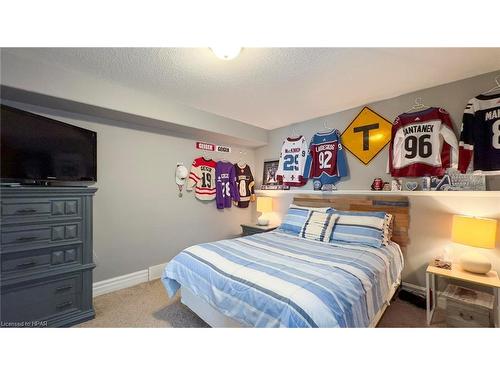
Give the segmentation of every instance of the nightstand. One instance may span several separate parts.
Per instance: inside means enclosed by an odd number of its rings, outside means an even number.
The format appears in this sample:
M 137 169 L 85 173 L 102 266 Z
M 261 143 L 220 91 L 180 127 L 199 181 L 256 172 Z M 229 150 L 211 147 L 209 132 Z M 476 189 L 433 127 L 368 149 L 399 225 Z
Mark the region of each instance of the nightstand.
M 427 324 L 430 326 L 437 304 L 436 281 L 437 277 L 441 277 L 458 280 L 473 284 L 485 286 L 493 288 L 494 294 L 494 317 L 495 327 L 499 327 L 500 321 L 500 302 L 499 298 L 500 282 L 497 272 L 492 270 L 486 274 L 475 274 L 462 270 L 459 264 L 452 264 L 452 269 L 448 270 L 429 265 L 426 271 L 426 298 Z
M 242 232 L 242 236 L 246 236 L 255 234 L 268 232 L 273 230 L 277 228 L 279 226 L 275 225 L 273 225 L 261 226 L 256 224 L 250 223 L 252 224 L 241 224 Z

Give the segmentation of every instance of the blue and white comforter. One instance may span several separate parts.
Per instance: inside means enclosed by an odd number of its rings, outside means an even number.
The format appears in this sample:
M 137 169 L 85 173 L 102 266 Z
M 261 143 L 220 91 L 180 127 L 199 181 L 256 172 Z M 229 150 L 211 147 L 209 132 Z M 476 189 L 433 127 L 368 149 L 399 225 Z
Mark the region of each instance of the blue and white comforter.
M 327 243 L 300 238 L 277 231 L 192 246 L 179 253 L 165 268 L 162 280 L 169 295 L 173 296 L 181 285 L 187 288 L 222 313 L 249 326 L 260 327 L 367 327 L 390 295 L 390 291 L 397 280 L 403 267 L 403 259 L 399 246 L 394 243 L 378 248 L 362 245 Z

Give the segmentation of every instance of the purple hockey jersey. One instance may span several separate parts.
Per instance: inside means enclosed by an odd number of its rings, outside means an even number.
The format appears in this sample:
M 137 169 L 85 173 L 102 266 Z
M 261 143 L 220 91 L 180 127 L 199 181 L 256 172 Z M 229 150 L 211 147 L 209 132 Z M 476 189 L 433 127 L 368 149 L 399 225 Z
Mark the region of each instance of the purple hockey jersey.
M 239 201 L 240 197 L 238 191 L 236 181 L 236 176 L 235 169 L 233 164 L 229 162 L 218 161 L 216 167 L 215 174 L 216 172 L 216 204 L 218 209 L 222 209 L 231 207 L 232 200 Z

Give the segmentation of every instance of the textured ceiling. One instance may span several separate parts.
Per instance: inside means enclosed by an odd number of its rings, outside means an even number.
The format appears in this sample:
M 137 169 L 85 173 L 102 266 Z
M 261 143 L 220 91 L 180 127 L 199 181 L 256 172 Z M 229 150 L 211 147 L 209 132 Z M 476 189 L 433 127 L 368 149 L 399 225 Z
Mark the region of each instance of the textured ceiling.
M 196 108 L 265 128 L 270 129 L 313 118 L 383 99 L 500 69 L 500 49 L 437 48 L 433 49 L 341 48 L 270 48 L 244 49 L 239 57 L 230 61 L 223 61 L 216 58 L 208 48 L 124 48 L 96 48 L 38 49 L 8 49 L 13 53 L 55 64 L 67 69 L 84 72 L 118 84 L 143 91 Z

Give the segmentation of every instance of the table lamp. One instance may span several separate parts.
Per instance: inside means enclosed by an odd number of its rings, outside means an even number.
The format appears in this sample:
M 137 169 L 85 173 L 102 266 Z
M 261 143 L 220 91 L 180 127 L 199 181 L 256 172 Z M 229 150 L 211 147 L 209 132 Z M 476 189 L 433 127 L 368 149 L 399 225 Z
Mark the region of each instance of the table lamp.
M 459 261 L 462 268 L 466 271 L 481 274 L 487 274 L 491 269 L 491 262 L 487 257 L 479 253 L 479 249 L 491 249 L 495 248 L 496 233 L 497 227 L 497 220 L 491 219 L 463 216 L 454 214 L 452 228 L 452 241 L 456 244 L 461 244 L 466 251 L 460 256 Z
M 257 197 L 257 211 L 262 213 L 262 215 L 258 218 L 257 223 L 257 224 L 262 226 L 266 226 L 269 224 L 269 220 L 265 215 L 266 213 L 271 212 L 272 212 L 272 198 L 270 197 Z

